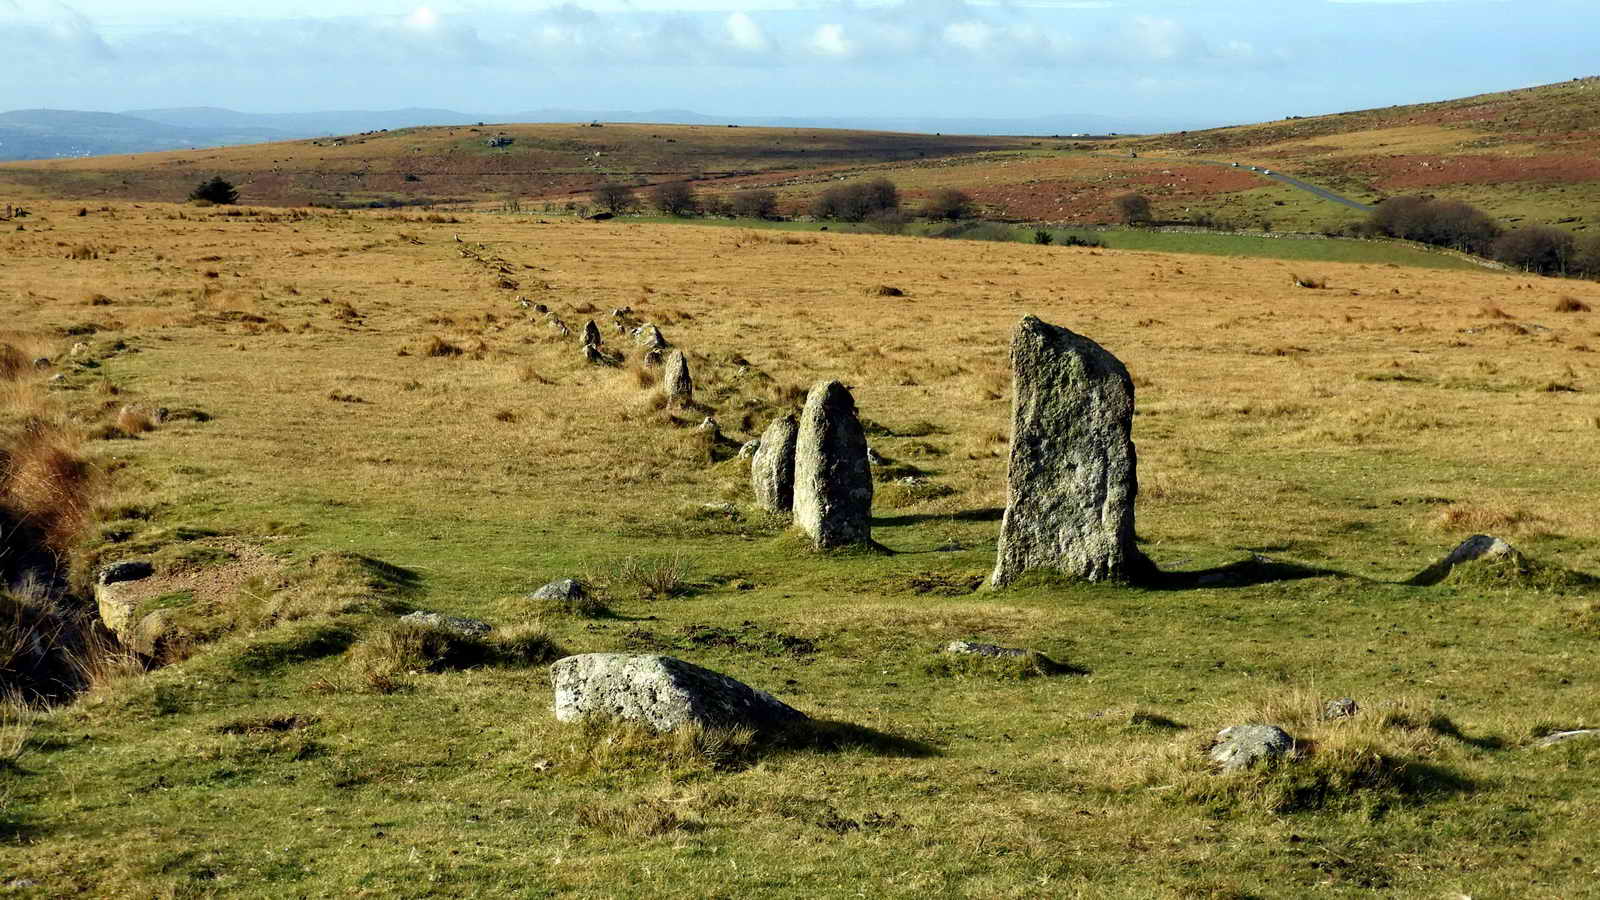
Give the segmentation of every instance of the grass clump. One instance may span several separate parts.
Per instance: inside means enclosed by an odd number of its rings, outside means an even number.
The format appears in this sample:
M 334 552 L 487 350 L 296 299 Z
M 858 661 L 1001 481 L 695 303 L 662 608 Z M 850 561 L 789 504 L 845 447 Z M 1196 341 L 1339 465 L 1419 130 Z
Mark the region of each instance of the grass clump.
M 1569 296 L 1561 296 L 1552 309 L 1556 312 L 1568 313 L 1587 312 L 1591 311 L 1590 305 L 1576 298 Z
M 566 655 L 542 625 L 534 622 L 523 623 L 484 634 L 477 634 L 443 625 L 411 621 L 398 621 L 378 629 L 351 646 L 348 653 L 351 665 L 369 686 L 390 683 L 408 676 L 493 665 L 524 667 L 541 665 Z
M 1466 749 L 1497 745 L 1494 739 L 1468 739 L 1448 716 L 1425 702 L 1413 700 L 1395 702 L 1345 718 L 1326 719 L 1323 699 L 1311 692 L 1295 691 L 1269 698 L 1218 723 L 1276 724 L 1295 739 L 1295 748 L 1283 757 L 1236 772 L 1218 772 L 1207 756 L 1216 730 L 1208 729 L 1170 744 L 1144 773 L 1143 787 L 1165 791 L 1174 789 L 1176 798 L 1220 812 L 1251 811 L 1280 815 L 1321 811 L 1356 812 L 1378 817 L 1392 807 L 1422 804 L 1476 789 L 1474 782 L 1448 765 Z
M 591 583 L 602 584 L 611 592 L 629 594 L 640 600 L 662 600 L 689 594 L 693 589 L 691 578 L 693 562 L 688 556 L 681 554 L 646 554 L 628 556 L 612 565 L 608 571 L 602 575 L 588 579 Z
M 874 499 L 877 504 L 893 508 L 904 508 L 957 494 L 956 489 L 948 485 L 924 479 L 911 477 L 895 480 L 881 485 L 875 490 Z
M 687 725 L 672 732 L 660 732 L 636 723 L 589 720 L 570 728 L 569 737 L 561 749 L 559 763 L 563 771 L 578 774 L 607 774 L 627 772 L 655 771 L 674 777 L 684 777 L 692 774 L 741 769 L 753 762 L 759 746 L 756 733 L 749 729 L 722 729 Z
M 677 832 L 689 832 L 701 830 L 704 826 L 697 821 L 682 817 L 672 805 L 658 800 L 639 799 L 631 801 L 613 802 L 601 801 L 583 804 L 577 808 L 575 816 L 577 825 L 606 836 L 641 838 L 658 837 Z

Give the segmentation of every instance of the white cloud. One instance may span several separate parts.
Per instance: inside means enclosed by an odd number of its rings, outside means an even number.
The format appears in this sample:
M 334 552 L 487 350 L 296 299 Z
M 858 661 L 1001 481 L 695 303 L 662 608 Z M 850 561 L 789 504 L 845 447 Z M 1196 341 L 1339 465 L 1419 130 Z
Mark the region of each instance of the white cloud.
M 435 29 L 439 23 L 439 17 L 431 8 L 424 6 L 418 8 L 404 19 L 404 24 L 410 28 L 423 31 Z
M 837 57 L 851 56 L 855 46 L 846 38 L 843 26 L 831 23 L 819 26 L 814 32 L 808 45 L 813 52 L 819 55 Z
M 767 51 L 770 47 L 770 42 L 763 30 L 750 16 L 741 11 L 730 14 L 724 22 L 725 35 L 729 44 L 737 49 L 753 53 Z
M 954 46 L 975 53 L 985 53 L 990 49 L 996 30 L 986 23 L 978 21 L 963 21 L 947 24 L 943 31 L 944 40 Z

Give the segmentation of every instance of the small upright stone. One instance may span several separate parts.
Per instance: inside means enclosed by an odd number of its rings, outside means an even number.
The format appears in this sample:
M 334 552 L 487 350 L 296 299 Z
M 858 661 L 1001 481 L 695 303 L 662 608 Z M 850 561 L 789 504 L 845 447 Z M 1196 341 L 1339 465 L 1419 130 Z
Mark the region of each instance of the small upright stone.
M 1344 697 L 1328 700 L 1324 708 L 1323 719 L 1331 720 L 1354 717 L 1360 710 L 1359 704 L 1353 698 Z
M 656 368 L 663 365 L 663 355 L 660 350 L 652 349 L 646 352 L 643 357 L 643 364 L 650 368 Z
M 756 503 L 761 509 L 771 512 L 784 512 L 793 509 L 796 445 L 798 429 L 797 418 L 791 413 L 773 419 L 760 438 L 751 463 L 751 483 Z
M 1092 340 L 1027 315 L 1014 332 L 1011 353 L 1014 376 L 1013 431 L 1008 470 L 1008 500 L 999 538 L 996 565 L 989 584 L 1000 588 L 1031 570 L 1049 570 L 1092 581 L 1129 577 L 1150 565 L 1135 545 L 1134 504 L 1137 487 L 1135 448 L 1131 438 L 1135 388 L 1123 363 Z
M 582 343 L 586 346 L 598 346 L 602 341 L 600 329 L 594 320 L 590 319 L 583 328 Z
M 607 363 L 607 361 L 594 344 L 585 343 L 582 348 L 585 359 L 588 363 L 598 365 Z
M 812 386 L 798 423 L 795 450 L 793 504 L 796 524 L 811 538 L 819 550 L 871 542 L 870 518 L 874 484 L 867 458 L 867 443 L 851 393 L 838 381 L 824 381 Z
M 693 404 L 693 381 L 690 375 L 685 355 L 681 350 L 674 350 L 666 357 L 663 384 L 664 392 L 670 404 L 686 407 Z

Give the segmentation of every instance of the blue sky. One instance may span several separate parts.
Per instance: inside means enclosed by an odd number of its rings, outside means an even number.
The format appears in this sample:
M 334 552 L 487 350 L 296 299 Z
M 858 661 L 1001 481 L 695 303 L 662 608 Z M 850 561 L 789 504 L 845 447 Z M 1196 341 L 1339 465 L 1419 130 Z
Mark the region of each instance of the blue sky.
M 555 107 L 626 110 L 685 109 L 716 115 L 1026 117 L 1072 113 L 1141 118 L 1180 127 L 1235 123 L 1453 97 L 1600 73 L 1600 5 L 1591 0 L 1491 0 L 1210 2 L 1169 0 L 907 0 L 903 2 L 794 2 L 790 0 L 603 0 L 542 5 L 498 0 L 229 2 L 221 0 L 0 0 L 0 109 L 43 107 L 104 110 L 209 105 L 262 113 L 425 106 L 488 113 Z

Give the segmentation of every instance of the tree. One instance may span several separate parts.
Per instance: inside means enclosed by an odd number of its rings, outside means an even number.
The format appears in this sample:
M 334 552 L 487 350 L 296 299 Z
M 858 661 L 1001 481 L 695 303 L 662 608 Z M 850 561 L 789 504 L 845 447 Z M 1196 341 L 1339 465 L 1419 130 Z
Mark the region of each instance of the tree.
M 934 192 L 924 203 L 922 214 L 928 219 L 943 219 L 954 221 L 969 217 L 972 213 L 973 202 L 971 197 L 963 191 L 952 188 L 945 188 Z
M 1566 275 L 1574 255 L 1575 239 L 1571 233 L 1551 226 L 1535 225 L 1521 228 L 1505 233 L 1492 245 L 1492 255 L 1497 261 L 1531 272 L 1550 275 Z
M 766 189 L 743 189 L 733 195 L 731 206 L 733 214 L 740 217 L 767 219 L 776 218 L 778 205 L 776 192 Z
M 1600 235 L 1590 235 L 1580 240 L 1575 247 L 1572 261 L 1571 270 L 1575 274 L 1594 279 L 1600 277 Z
M 693 215 L 698 209 L 698 202 L 692 187 L 686 182 L 672 182 L 656 185 L 650 192 L 651 203 L 662 213 L 676 217 Z
M 595 188 L 591 196 L 592 202 L 598 207 L 613 214 L 619 214 L 633 210 L 638 204 L 638 199 L 632 187 L 618 182 L 605 182 Z
M 1124 223 L 1131 226 L 1147 223 L 1151 220 L 1152 215 L 1150 202 L 1148 198 L 1139 193 L 1128 193 L 1115 198 L 1115 202 L 1118 213 Z
M 201 182 L 189 196 L 189 200 L 201 200 L 220 205 L 232 205 L 238 201 L 238 192 L 232 184 L 219 176 L 215 176 L 209 180 Z
M 880 178 L 867 182 L 860 182 L 833 187 L 826 190 L 814 201 L 811 210 L 813 216 L 819 218 L 836 219 L 849 222 L 861 222 L 876 213 L 898 211 L 900 204 L 898 189 L 891 180 Z

